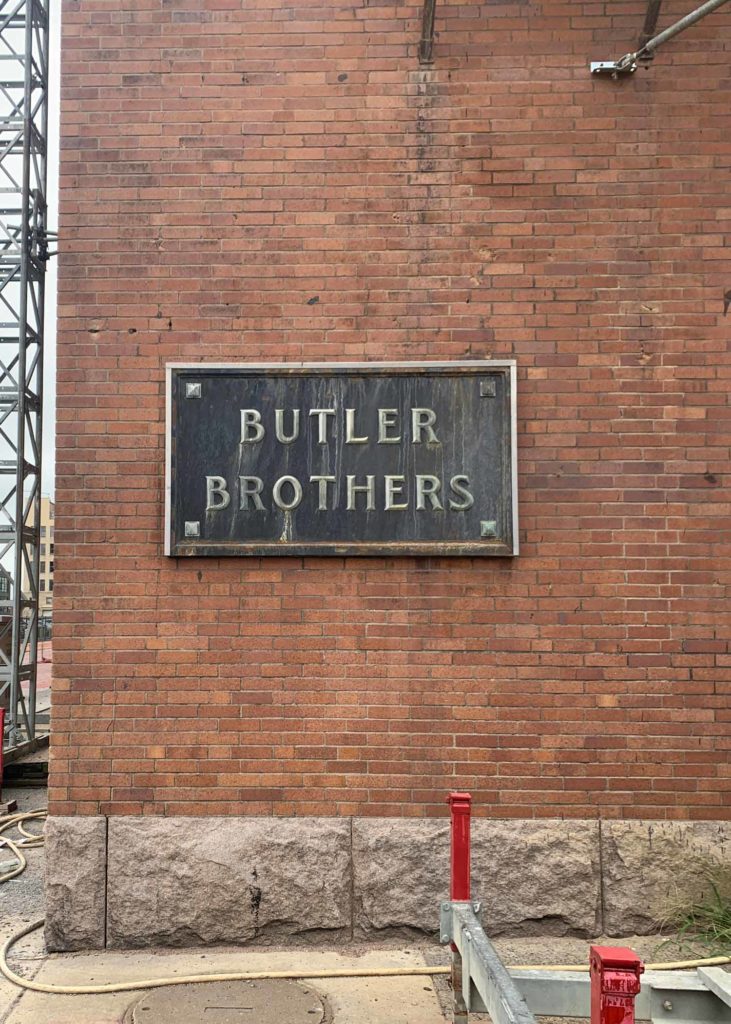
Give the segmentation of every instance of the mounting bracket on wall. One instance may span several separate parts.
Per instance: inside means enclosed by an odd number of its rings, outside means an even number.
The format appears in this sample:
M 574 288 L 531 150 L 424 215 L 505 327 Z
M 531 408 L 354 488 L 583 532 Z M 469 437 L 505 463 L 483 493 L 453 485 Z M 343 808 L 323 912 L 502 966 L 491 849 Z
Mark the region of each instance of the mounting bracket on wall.
M 590 63 L 590 71 L 592 75 L 608 75 L 614 79 L 631 74 L 636 70 L 640 59 L 649 59 L 658 47 L 694 24 L 727 2 L 729 0 L 709 0 L 705 3 L 657 35 L 644 41 L 649 32 L 654 30 L 660 6 L 659 0 L 648 0 L 648 7 L 644 30 L 637 50 L 626 54 L 616 61 L 599 61 Z
M 433 64 L 434 27 L 436 0 L 424 0 L 422 19 L 422 32 L 419 47 L 419 63 L 423 65 Z

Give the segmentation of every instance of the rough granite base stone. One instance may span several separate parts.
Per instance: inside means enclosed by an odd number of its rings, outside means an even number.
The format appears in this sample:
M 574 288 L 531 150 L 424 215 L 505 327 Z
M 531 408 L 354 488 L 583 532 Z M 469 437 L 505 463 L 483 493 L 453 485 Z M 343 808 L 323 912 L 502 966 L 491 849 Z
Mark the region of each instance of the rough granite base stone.
M 479 820 L 474 824 L 473 873 L 475 894 L 483 903 L 483 920 L 491 935 L 541 935 L 595 937 L 601 930 L 601 888 L 598 822 L 593 820 Z
M 96 817 L 50 817 L 46 825 L 46 941 L 50 951 L 165 946 L 276 941 L 294 935 L 303 938 L 437 933 L 440 902 L 449 896 L 449 827 L 446 819 L 222 818 Z M 472 824 L 473 896 L 483 901 L 483 922 L 490 936 L 640 934 L 654 931 L 680 903 L 694 902 L 709 892 L 709 876 L 720 864 L 731 864 L 731 823 L 710 823 L 530 819 L 508 820 L 476 819 Z
M 105 948 L 105 907 L 107 819 L 103 817 L 74 817 L 48 817 L 45 826 L 45 884 L 46 906 L 45 941 L 49 951 L 71 951 Z
M 358 936 L 369 936 L 385 930 L 416 931 L 434 933 L 438 930 L 440 901 L 448 897 L 450 851 L 449 826 L 447 822 L 434 819 L 365 819 L 353 821 L 353 866 L 354 926 Z
M 107 916 L 107 943 L 109 947 L 182 946 L 279 938 L 297 934 L 300 938 L 351 929 L 350 826 L 349 819 L 237 818 L 186 818 L 118 817 L 109 820 Z
M 483 902 L 483 921 L 489 935 L 566 935 L 595 936 L 600 929 L 599 830 L 596 821 L 492 820 L 479 819 L 472 822 L 472 864 L 473 896 Z M 449 896 L 449 827 L 441 820 L 355 819 L 353 829 L 355 929 L 363 937 L 387 930 L 437 932 L 439 903 Z
M 674 911 L 712 894 L 711 879 L 721 865 L 731 866 L 731 824 L 722 822 L 655 822 L 622 820 L 602 823 L 602 859 L 604 890 L 604 931 L 610 936 L 647 933 L 668 922 Z

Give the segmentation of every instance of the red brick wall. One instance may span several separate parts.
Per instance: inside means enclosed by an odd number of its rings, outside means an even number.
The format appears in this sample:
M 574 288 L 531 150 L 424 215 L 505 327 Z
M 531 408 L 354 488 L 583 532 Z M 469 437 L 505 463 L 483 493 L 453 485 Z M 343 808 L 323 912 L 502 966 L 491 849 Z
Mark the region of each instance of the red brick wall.
M 587 61 L 618 57 L 637 43 L 645 2 L 438 2 L 434 69 L 418 69 L 419 3 L 371 0 L 118 0 L 63 0 L 63 122 L 52 814 L 441 814 L 447 788 L 470 788 L 485 814 L 711 818 L 729 815 L 729 363 L 723 293 L 731 288 L 729 78 L 731 9 L 722 9 L 662 50 L 651 69 L 619 83 L 590 78 Z M 164 364 L 168 361 L 455 359 L 492 357 L 518 359 L 522 555 L 517 560 L 363 559 L 168 560 L 163 556 Z M 662 25 L 688 11 L 687 0 L 664 3 Z

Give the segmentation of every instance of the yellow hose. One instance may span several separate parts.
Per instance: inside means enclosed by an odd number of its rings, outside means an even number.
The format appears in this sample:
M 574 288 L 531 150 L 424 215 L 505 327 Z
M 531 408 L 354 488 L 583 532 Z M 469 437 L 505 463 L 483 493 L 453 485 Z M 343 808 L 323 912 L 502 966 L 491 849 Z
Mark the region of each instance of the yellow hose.
M 6 941 L 0 954 L 0 970 L 7 980 L 20 987 L 42 993 L 64 995 L 93 995 L 145 990 L 155 988 L 186 984 L 218 982 L 234 982 L 260 980 L 308 980 L 365 977 L 433 976 L 451 973 L 450 966 L 425 966 L 384 968 L 353 968 L 314 970 L 305 968 L 275 971 L 255 971 L 189 975 L 157 978 L 128 982 L 78 986 L 47 984 L 24 978 L 16 974 L 7 964 L 7 957 L 12 947 L 24 937 L 43 926 L 45 920 L 41 919 L 12 936 Z M 700 960 L 660 964 L 648 964 L 646 969 L 665 970 L 714 965 L 731 962 L 730 957 L 717 957 Z M 588 971 L 588 966 L 566 965 L 519 965 L 508 970 L 518 970 Z
M 664 971 L 688 969 L 694 969 L 700 967 L 725 965 L 731 963 L 731 957 L 726 956 L 713 957 L 693 960 L 653 963 L 644 964 L 645 970 L 650 971 Z M 509 965 L 507 970 L 529 970 L 575 972 L 589 972 L 589 964 L 585 965 Z
M 79 986 L 47 984 L 24 978 L 14 972 L 7 963 L 8 954 L 15 944 L 44 925 L 44 919 L 40 919 L 10 937 L 4 944 L 0 953 L 0 972 L 8 981 L 22 988 L 47 994 L 70 995 L 93 995 L 145 990 L 185 984 L 263 980 L 329 979 L 340 978 L 373 977 L 435 976 L 451 973 L 451 966 L 424 966 L 384 968 L 354 968 L 311 970 L 306 968 L 277 971 L 258 971 L 203 974 L 158 978 L 126 982 Z M 44 838 L 21 830 L 26 839 L 17 843 L 2 836 L 0 843 L 9 847 L 22 865 L 0 878 L 0 882 L 19 874 L 25 868 L 25 859 L 18 846 L 41 846 Z M 685 969 L 731 963 L 731 957 L 715 957 L 704 959 L 645 965 L 648 970 Z M 519 965 L 507 968 L 511 970 L 530 970 L 587 972 L 589 965 Z M 45 816 L 46 811 L 42 810 L 0 818 L 0 833 L 23 820 Z
M 34 819 L 45 818 L 47 813 L 45 809 L 34 811 L 16 813 L 0 817 L 0 847 L 9 849 L 18 862 L 15 867 L 0 876 L 0 883 L 7 881 L 21 874 L 27 865 L 27 861 L 22 852 L 21 848 L 33 848 L 43 845 L 43 836 L 27 832 L 23 827 L 23 822 Z M 24 838 L 19 840 L 12 840 L 1 834 L 7 830 L 15 826 Z
M 42 993 L 68 995 L 91 995 L 143 990 L 184 984 L 280 979 L 321 979 L 363 977 L 377 977 L 447 974 L 452 968 L 422 966 L 386 968 L 354 968 L 313 970 L 305 968 L 297 970 L 238 972 L 157 978 L 137 981 L 83 986 L 71 986 L 47 984 L 20 977 L 7 965 L 7 956 L 12 946 L 25 936 L 43 926 L 44 919 L 35 922 L 7 940 L 0 954 L 0 970 L 7 980 L 21 987 Z

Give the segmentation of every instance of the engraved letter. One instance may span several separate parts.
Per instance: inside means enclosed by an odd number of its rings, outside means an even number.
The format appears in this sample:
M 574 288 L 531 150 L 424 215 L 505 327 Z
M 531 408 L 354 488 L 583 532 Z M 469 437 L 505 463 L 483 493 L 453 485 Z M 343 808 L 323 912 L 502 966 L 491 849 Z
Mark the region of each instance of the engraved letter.
M 387 432 L 388 428 L 397 425 L 398 419 L 398 410 L 394 409 L 378 409 L 378 422 L 379 426 L 378 435 L 378 444 L 395 443 L 401 442 L 401 436 L 393 437 L 388 437 Z
M 385 475 L 384 479 L 385 483 L 385 501 L 384 510 L 403 510 L 408 508 L 408 502 L 401 504 L 394 504 L 394 496 L 403 494 L 403 485 L 405 477 L 401 475 Z
M 346 414 L 345 443 L 348 444 L 364 444 L 368 442 L 368 437 L 358 437 L 354 436 L 355 432 L 355 410 L 350 408 L 345 410 Z
M 427 435 L 427 442 L 439 443 L 433 427 L 436 421 L 436 414 L 433 410 L 426 408 L 412 408 L 411 412 L 412 418 L 412 444 L 421 443 L 422 439 L 422 430 L 426 431 Z
M 252 443 L 260 441 L 263 437 L 265 432 L 261 422 L 261 415 L 259 411 L 254 409 L 241 409 L 241 443 Z
M 297 479 L 291 476 L 283 476 L 277 480 L 273 487 L 272 496 L 273 501 L 276 506 L 284 511 L 288 511 L 292 510 L 298 506 L 302 500 L 303 494 L 301 485 Z M 290 502 L 284 502 L 281 492 L 282 488 L 285 483 L 289 483 L 293 491 L 293 496 Z
M 320 444 L 328 444 L 327 433 L 327 421 L 326 417 L 330 416 L 335 417 L 335 410 L 331 409 L 314 409 L 309 411 L 309 416 L 318 416 L 318 440 Z
M 416 506 L 417 510 L 425 510 L 425 498 L 428 496 L 432 509 L 443 510 L 443 506 L 438 496 L 441 489 L 441 481 L 438 477 L 431 475 L 426 475 L 416 474 Z
M 474 497 L 467 489 L 470 483 L 469 478 L 464 475 L 458 475 L 451 478 L 450 483 L 450 488 L 455 494 L 464 499 L 464 502 L 456 502 L 451 498 L 449 502 L 450 509 L 457 511 L 465 511 L 471 508 L 474 504 Z
M 227 489 L 226 479 L 220 476 L 206 476 L 207 499 L 206 506 L 206 512 L 223 510 L 229 506 L 230 502 L 230 494 Z M 220 500 L 215 503 L 214 499 L 217 495 Z
M 275 409 L 275 432 L 277 440 L 284 444 L 289 444 L 296 440 L 299 436 L 300 426 L 300 409 L 292 409 L 292 434 L 287 436 L 284 432 L 284 410 L 280 409 Z
M 365 492 L 366 496 L 366 510 L 370 511 L 375 509 L 375 476 L 371 475 L 366 476 L 366 485 L 355 485 L 356 476 L 352 475 L 346 476 L 347 486 L 347 502 L 346 506 L 347 510 L 355 510 L 355 493 Z
M 260 477 L 252 476 L 239 476 L 240 496 L 240 509 L 249 511 L 249 498 L 253 498 L 253 505 L 255 510 L 260 511 L 264 511 L 265 507 L 260 497 L 263 487 L 263 482 Z
M 313 483 L 317 482 L 318 486 L 318 511 L 324 511 L 328 509 L 327 500 L 327 487 L 328 483 L 335 483 L 335 476 L 310 476 L 310 482 Z M 335 503 L 332 508 L 336 508 Z

